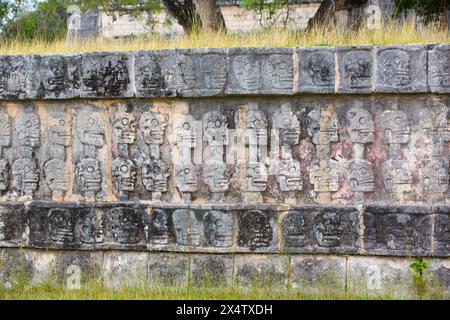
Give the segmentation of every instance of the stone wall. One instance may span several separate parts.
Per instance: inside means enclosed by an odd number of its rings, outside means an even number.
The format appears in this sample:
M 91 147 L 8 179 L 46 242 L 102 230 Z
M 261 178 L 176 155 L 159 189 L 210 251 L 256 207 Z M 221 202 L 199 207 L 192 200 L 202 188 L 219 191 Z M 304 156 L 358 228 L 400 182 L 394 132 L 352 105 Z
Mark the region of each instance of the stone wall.
M 399 46 L 198 49 L 128 52 L 107 52 L 65 55 L 0 56 L 0 192 L 0 223 L 1 281 L 7 282 L 17 261 L 22 261 L 32 277 L 52 268 L 95 266 L 106 278 L 137 271 L 150 280 L 154 274 L 185 277 L 196 279 L 208 273 L 230 281 L 248 282 L 253 273 L 272 273 L 279 283 L 306 281 L 317 288 L 322 277 L 331 277 L 341 287 L 381 292 L 390 288 L 411 287 L 411 257 L 421 256 L 430 261 L 429 283 L 438 284 L 448 294 L 450 285 L 449 176 L 450 118 L 450 45 L 407 45 Z

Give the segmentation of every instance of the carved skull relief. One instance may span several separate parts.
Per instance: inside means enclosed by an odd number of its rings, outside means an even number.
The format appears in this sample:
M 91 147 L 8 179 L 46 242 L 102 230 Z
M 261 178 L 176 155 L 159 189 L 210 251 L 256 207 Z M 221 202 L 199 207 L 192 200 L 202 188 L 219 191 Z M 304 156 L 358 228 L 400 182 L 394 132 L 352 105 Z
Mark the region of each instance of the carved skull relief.
M 178 245 L 189 246 L 198 246 L 200 243 L 200 235 L 199 224 L 195 216 L 194 212 L 189 210 L 184 209 L 174 210 L 173 217 L 173 221 L 177 242 Z
M 300 163 L 297 161 L 292 159 L 290 160 L 280 160 L 277 164 L 277 180 L 281 191 L 285 192 L 292 191 L 301 191 L 303 186 L 302 175 L 300 169 Z
M 78 115 L 77 120 L 77 132 L 82 143 L 86 145 L 93 146 L 97 148 L 101 148 L 105 143 L 105 132 L 104 127 L 100 120 L 100 114 L 96 112 L 83 112 Z
M 405 112 L 398 110 L 387 110 L 382 113 L 380 121 L 381 129 L 383 130 L 384 136 L 388 144 L 405 144 L 409 142 L 411 128 L 410 130 L 409 121 Z
M 357 51 L 359 52 L 349 52 L 344 55 L 342 59 L 342 63 L 344 67 L 344 76 L 349 79 L 350 86 L 354 88 L 362 88 L 371 86 L 372 68 L 372 57 L 370 52 Z
M 49 212 L 49 225 L 50 237 L 52 241 L 57 242 L 61 242 L 65 243 L 73 241 L 74 233 L 74 220 L 71 213 L 68 209 L 56 208 L 58 209 L 51 209 Z
M 271 79 L 272 87 L 277 89 L 281 89 L 292 88 L 293 71 L 293 67 L 289 60 L 283 55 L 271 55 L 268 62 L 269 67 L 269 71 L 271 75 Z
M 385 84 L 387 84 L 400 87 L 409 85 L 411 81 L 410 68 L 410 57 L 408 52 L 402 50 L 394 49 L 389 50 L 385 50 L 380 54 L 379 59 L 380 70 L 382 74 L 382 79 Z
M 353 143 L 359 143 L 363 144 L 370 143 L 374 141 L 374 125 L 371 114 L 366 110 L 361 108 L 355 107 L 350 109 L 347 113 L 348 126 L 347 129 L 350 138 Z
M 250 211 L 243 213 L 239 223 L 239 245 L 252 249 L 260 247 L 268 247 L 273 239 L 273 232 L 272 227 L 270 221 L 270 215 L 266 214 L 261 211 L 257 210 L 250 210 Z
M 13 163 L 12 170 L 13 179 L 12 184 L 15 189 L 25 195 L 32 195 L 34 191 L 36 191 L 38 187 L 39 177 L 39 171 L 33 159 L 27 158 L 20 158 Z
M 117 158 L 112 161 L 112 177 L 113 183 L 115 190 L 119 191 L 130 192 L 134 191 L 137 172 L 136 168 L 134 164 L 131 160 L 122 158 Z
M 93 196 L 101 190 L 102 175 L 101 172 L 99 160 L 90 158 L 86 158 L 80 160 L 77 165 L 75 174 L 77 183 L 80 190 L 83 195 L 89 196 Z
M 226 247 L 231 246 L 232 242 L 232 225 L 231 214 L 218 211 L 211 211 L 206 213 L 203 220 L 204 224 L 204 230 L 205 238 L 209 245 L 215 247 Z
M 449 183 L 449 166 L 448 162 L 446 158 L 438 158 L 430 160 L 421 170 L 420 175 L 420 180 L 422 188 L 422 192 L 429 194 L 433 194 L 441 196 L 448 191 Z
M 315 145 L 321 145 L 339 141 L 339 124 L 336 112 L 325 112 L 318 108 L 314 108 L 308 115 L 307 120 L 308 125 L 307 128 L 308 133 L 312 140 Z
M 136 138 L 136 122 L 135 118 L 132 114 L 124 112 L 119 111 L 114 113 L 112 117 L 113 131 L 113 142 L 120 144 L 133 144 Z
M 67 191 L 68 187 L 68 179 L 69 181 L 68 173 L 66 170 L 66 165 L 64 161 L 59 159 L 52 159 L 47 162 L 44 166 L 44 177 L 48 186 L 54 192 L 61 193 Z
M 273 116 L 273 129 L 279 130 L 280 142 L 281 145 L 295 145 L 299 143 L 301 131 L 300 123 L 297 117 L 293 112 L 291 108 L 290 104 L 283 104 L 280 109 L 275 112 Z
M 48 129 L 49 139 L 52 144 L 59 145 L 66 147 L 71 145 L 72 141 L 72 125 L 71 121 L 66 119 L 66 113 L 53 113 L 48 119 Z
M 332 212 L 327 212 L 316 215 L 314 219 L 313 224 L 313 228 L 315 237 L 319 245 L 325 247 L 330 247 L 339 245 L 341 240 L 342 228 L 340 220 L 339 214 Z
M 354 159 L 349 162 L 347 166 L 348 175 L 351 187 L 353 191 L 358 192 L 373 192 L 375 189 L 375 179 L 373 169 L 371 163 L 365 160 L 358 159 Z
M 30 112 L 20 112 L 16 118 L 15 128 L 17 133 L 18 141 L 21 146 L 26 146 L 35 147 L 39 146 L 40 142 L 40 121 L 39 117 L 36 113 Z
M 259 59 L 255 59 L 245 55 L 242 55 L 235 58 L 232 63 L 232 68 L 234 73 L 241 88 L 248 90 L 257 90 L 260 86 L 260 82 L 261 62 Z
M 174 142 L 177 146 L 182 147 L 187 147 L 191 148 L 195 147 L 196 143 L 196 123 L 194 118 L 190 115 L 175 115 L 173 119 L 174 135 Z
M 10 146 L 11 140 L 11 125 L 9 116 L 4 112 L 1 109 L 0 114 L 0 151 L 2 147 L 6 147 Z
M 163 210 L 159 209 L 153 209 L 150 221 L 149 228 L 149 237 L 152 243 L 157 244 L 168 244 L 170 240 L 170 228 L 169 219 L 167 215 Z
M 289 247 L 300 247 L 304 246 L 307 240 L 308 232 L 305 220 L 303 214 L 297 211 L 289 211 L 283 219 L 281 223 L 282 231 L 285 245 Z
M 203 134 L 204 140 L 208 142 L 208 144 L 212 146 L 225 145 L 227 140 L 228 128 L 228 120 L 226 116 L 222 112 L 218 111 L 210 111 L 204 115 L 202 120 L 203 122 Z
M 166 130 L 168 123 L 168 117 L 167 115 L 152 111 L 142 113 L 139 122 L 139 127 L 143 137 L 145 143 L 150 144 L 155 144 L 159 145 L 163 144 Z
M 251 162 L 246 164 L 246 190 L 250 192 L 262 192 L 266 190 L 267 186 L 267 181 L 268 177 L 267 170 L 264 164 L 259 162 Z
M 249 110 L 247 117 L 247 127 L 250 131 L 250 138 L 251 144 L 255 145 L 262 143 L 266 144 L 268 132 L 267 130 L 268 124 L 267 119 L 263 112 L 259 110 Z
M 202 83 L 199 84 L 203 86 L 208 89 L 213 89 L 223 87 L 226 81 L 226 71 L 227 67 L 226 63 L 226 59 L 224 56 L 216 54 L 211 54 L 203 57 L 200 64 L 201 68 Z
M 119 243 L 124 244 L 135 244 L 140 242 L 142 233 L 141 226 L 142 228 L 141 215 L 137 209 L 119 207 L 115 207 L 110 210 L 109 215 L 109 231 L 113 240 Z
M 164 161 L 157 159 L 149 159 L 144 162 L 142 166 L 142 179 L 144 185 L 148 191 L 157 192 L 166 192 L 168 184 L 168 177 L 170 176 L 169 169 L 167 165 Z
M 313 186 L 314 192 L 334 192 L 339 190 L 338 172 L 336 166 L 331 163 L 329 163 L 322 161 L 320 166 L 312 166 L 310 173 L 310 182 Z
M 203 166 L 203 181 L 208 185 L 210 192 L 223 192 L 227 191 L 229 186 L 230 180 L 230 173 L 225 164 L 225 163 L 214 161 Z
M 199 179 L 200 181 L 199 173 L 195 165 L 191 164 L 184 165 L 180 165 L 176 166 L 176 175 L 175 177 L 176 185 L 180 192 L 196 192 L 199 187 Z
M 395 160 L 391 159 L 386 161 L 383 165 L 382 169 L 384 181 L 385 188 L 391 193 L 398 193 L 407 192 L 411 191 L 411 187 L 412 179 L 410 170 L 408 166 L 408 163 L 403 160 Z
M 331 62 L 332 58 L 332 55 L 322 54 L 323 53 L 318 53 L 311 56 L 308 61 L 307 67 L 308 73 L 309 73 L 314 84 L 318 86 L 328 86 L 334 82 L 334 72 L 333 70 L 334 66 Z
M 440 132 L 441 139 L 446 142 L 450 142 L 450 110 L 447 110 L 447 111 L 442 114 L 441 114 L 439 123 L 438 127 L 438 131 Z
M 82 243 L 92 244 L 90 243 L 99 243 L 103 242 L 103 223 L 101 215 L 98 215 L 96 210 L 89 208 L 81 208 L 77 223 L 76 228 L 79 238 Z

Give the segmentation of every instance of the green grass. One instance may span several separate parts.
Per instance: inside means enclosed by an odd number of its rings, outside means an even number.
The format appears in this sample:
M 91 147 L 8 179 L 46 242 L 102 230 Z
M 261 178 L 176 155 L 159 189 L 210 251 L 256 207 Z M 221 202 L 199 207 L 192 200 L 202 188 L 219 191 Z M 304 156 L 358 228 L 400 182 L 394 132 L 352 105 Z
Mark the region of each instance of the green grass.
M 21 40 L 4 41 L 0 45 L 0 54 L 64 53 L 77 52 L 108 51 L 125 51 L 180 48 L 235 47 L 239 46 L 258 47 L 268 46 L 281 47 L 310 46 L 317 45 L 321 46 L 340 45 L 380 45 L 393 44 L 450 42 L 450 34 L 446 28 L 433 26 L 417 28 L 414 19 L 403 21 L 391 21 L 384 24 L 381 29 L 373 30 L 362 28 L 355 30 L 340 30 L 336 28 L 319 26 L 307 32 L 299 30 L 294 30 L 274 28 L 242 34 L 223 34 L 197 33 L 169 38 L 162 36 L 154 35 L 127 40 L 93 39 L 79 43 L 66 43 L 65 39 L 49 42 L 38 39 L 28 42 Z

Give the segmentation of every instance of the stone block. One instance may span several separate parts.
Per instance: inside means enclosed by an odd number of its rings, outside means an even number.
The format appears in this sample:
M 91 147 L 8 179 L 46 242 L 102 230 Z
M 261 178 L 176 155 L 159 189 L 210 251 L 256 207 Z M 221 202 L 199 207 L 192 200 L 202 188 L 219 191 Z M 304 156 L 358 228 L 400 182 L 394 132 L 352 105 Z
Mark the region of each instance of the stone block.
M 104 253 L 102 270 L 102 274 L 104 285 L 108 288 L 116 289 L 134 287 L 138 287 L 145 288 L 148 284 L 148 273 L 149 253 L 143 252 L 119 251 L 109 251 Z
M 370 206 L 364 206 L 364 243 L 365 251 L 371 254 L 394 255 L 412 256 L 417 255 L 431 255 L 432 217 L 432 208 L 429 206 L 412 206 L 378 205 L 372 205 Z
M 342 93 L 371 93 L 373 89 L 373 70 L 374 66 L 373 59 L 373 51 L 371 46 L 359 46 L 355 47 L 336 47 L 336 59 L 338 66 L 337 71 L 336 84 L 337 92 Z
M 300 290 L 303 292 L 317 293 L 332 292 L 341 292 L 345 289 L 346 281 L 346 258 L 344 257 L 325 255 L 292 255 L 290 264 L 291 272 L 290 281 L 293 289 Z
M 411 259 L 389 257 L 373 257 L 349 256 L 347 266 L 347 280 L 348 292 L 354 295 L 381 296 L 379 295 L 395 298 L 404 298 L 409 299 L 414 295 L 412 278 L 413 274 L 410 265 L 412 261 Z
M 227 81 L 227 49 L 181 49 L 177 51 L 178 82 L 178 95 L 186 97 L 217 96 L 223 95 Z
M 295 63 L 297 81 L 295 85 L 295 91 L 301 93 L 335 93 L 335 47 L 300 47 L 296 49 L 297 59 Z
M 29 82 L 29 78 L 32 73 L 29 55 L 4 55 L 0 57 L 0 99 L 26 99 Z
M 0 205 L 0 244 L 3 246 L 17 246 L 24 245 L 28 243 L 28 238 L 29 234 L 26 227 L 27 216 L 25 208 L 23 205 L 19 204 L 7 203 L 7 202 Z
M 278 241 L 278 231 L 276 225 L 276 211 L 269 207 L 264 207 L 256 205 L 245 205 L 233 212 L 237 216 L 238 228 L 238 244 L 239 250 L 244 249 L 252 251 L 277 251 Z
M 430 91 L 434 93 L 450 93 L 450 44 L 438 44 L 428 51 L 428 83 Z
M 189 271 L 189 256 L 185 254 L 153 253 L 149 253 L 148 272 L 148 280 L 150 285 L 157 286 L 185 287 L 188 283 Z
M 360 235 L 359 212 L 355 207 L 337 206 L 310 207 L 306 206 L 291 206 L 290 210 L 285 212 L 281 215 L 280 220 L 283 242 L 283 250 L 289 252 L 338 253 L 358 253 L 360 249 Z
M 191 282 L 193 286 L 203 287 L 207 286 L 214 287 L 220 287 L 229 286 L 232 284 L 233 270 L 233 256 L 229 255 L 191 255 L 191 262 L 190 266 L 191 278 Z
M 81 97 L 88 98 L 125 97 L 131 97 L 134 95 L 133 80 L 133 58 L 132 54 L 115 52 L 98 52 L 96 53 L 88 53 L 82 54 L 81 63 L 82 67 L 81 86 Z
M 231 95 L 238 94 L 293 94 L 293 88 L 294 71 L 293 60 L 293 48 L 228 48 L 229 64 L 229 75 L 226 93 Z
M 31 59 L 32 69 L 31 83 L 27 97 L 41 99 L 64 99 L 77 97 L 80 95 L 81 73 L 81 55 L 77 54 L 60 54 L 56 55 L 33 55 Z
M 171 97 L 176 95 L 177 75 L 177 58 L 175 50 L 159 50 L 157 51 L 139 51 L 134 53 L 134 61 L 135 93 L 136 97 Z
M 423 275 L 426 284 L 425 289 L 430 295 L 440 299 L 444 299 L 448 300 L 450 297 L 450 261 L 447 259 L 426 259 L 426 261 L 429 265 Z
M 375 47 L 375 92 L 393 92 L 398 93 L 409 92 L 414 93 L 427 92 L 427 51 L 425 46 L 421 45 L 404 45 L 400 46 L 379 46 Z
M 435 216 L 433 238 L 434 236 L 434 241 L 433 256 L 450 256 L 450 205 L 441 205 L 435 207 L 434 210 Z
M 236 285 L 240 287 L 255 288 L 264 288 L 283 289 L 287 288 L 289 271 L 289 257 L 281 255 L 255 255 L 248 254 L 244 255 L 235 255 L 235 277 Z

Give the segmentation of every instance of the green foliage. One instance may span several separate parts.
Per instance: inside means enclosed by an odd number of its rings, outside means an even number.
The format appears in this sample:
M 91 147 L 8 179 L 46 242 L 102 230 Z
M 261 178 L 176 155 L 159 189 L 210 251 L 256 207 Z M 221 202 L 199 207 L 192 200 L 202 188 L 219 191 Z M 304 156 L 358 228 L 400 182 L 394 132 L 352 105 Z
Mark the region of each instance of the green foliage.
M 289 1 L 290 0 L 275 0 L 271 1 L 263 0 L 242 0 L 240 4 L 240 6 L 248 10 L 252 10 L 257 12 L 261 14 L 264 12 L 268 13 L 269 18 L 272 18 L 283 6 L 288 5 Z
M 450 10 L 450 0 L 393 0 L 395 7 L 394 16 L 397 17 L 401 16 L 406 10 L 411 9 L 415 11 L 417 15 L 423 17 L 426 23 L 439 19 L 440 14 L 446 10 Z
M 419 299 L 423 298 L 426 292 L 426 284 L 423 276 L 424 272 L 428 269 L 429 265 L 422 257 L 417 257 L 411 264 L 410 266 L 413 270 L 413 283 L 415 287 L 417 295 L 418 295 Z

